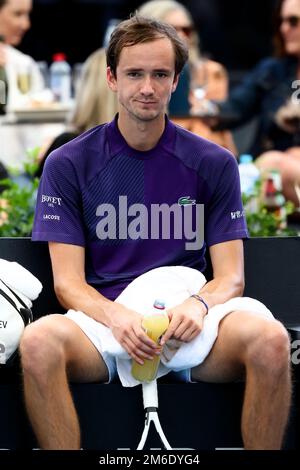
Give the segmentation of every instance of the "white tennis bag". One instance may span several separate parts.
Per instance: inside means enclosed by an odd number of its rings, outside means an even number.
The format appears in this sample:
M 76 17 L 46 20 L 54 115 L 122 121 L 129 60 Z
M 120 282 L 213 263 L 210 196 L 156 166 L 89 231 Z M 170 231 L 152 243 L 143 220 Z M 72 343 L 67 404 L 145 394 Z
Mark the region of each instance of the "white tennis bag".
M 6 364 L 12 361 L 17 351 L 18 345 L 25 326 L 31 322 L 33 318 L 29 302 L 27 304 L 10 288 L 0 279 L 0 364 Z
M 19 345 L 20 339 L 26 325 L 28 325 L 33 319 L 31 308 L 33 303 L 30 301 L 36 299 L 42 288 L 41 283 L 26 269 L 17 263 L 0 259 L 0 364 L 10 364 L 15 356 Z

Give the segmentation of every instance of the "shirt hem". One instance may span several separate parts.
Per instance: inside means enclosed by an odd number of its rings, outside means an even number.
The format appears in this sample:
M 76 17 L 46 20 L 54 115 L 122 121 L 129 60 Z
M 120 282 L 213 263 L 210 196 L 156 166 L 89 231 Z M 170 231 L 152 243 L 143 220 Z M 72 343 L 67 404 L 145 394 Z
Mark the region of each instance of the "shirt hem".
M 33 233 L 31 238 L 32 242 L 37 241 L 54 242 L 70 244 L 76 245 L 80 246 L 85 247 L 85 243 L 84 241 L 80 241 L 70 238 L 70 236 L 62 234 L 56 234 L 52 235 L 46 232 L 36 232 L 38 233 Z
M 250 238 L 248 232 L 244 231 L 240 232 L 235 232 L 229 233 L 223 236 L 221 237 L 223 238 L 216 238 L 212 240 L 208 241 L 206 239 L 206 243 L 208 247 L 212 246 L 213 245 L 228 241 L 233 240 L 243 239 L 247 239 Z

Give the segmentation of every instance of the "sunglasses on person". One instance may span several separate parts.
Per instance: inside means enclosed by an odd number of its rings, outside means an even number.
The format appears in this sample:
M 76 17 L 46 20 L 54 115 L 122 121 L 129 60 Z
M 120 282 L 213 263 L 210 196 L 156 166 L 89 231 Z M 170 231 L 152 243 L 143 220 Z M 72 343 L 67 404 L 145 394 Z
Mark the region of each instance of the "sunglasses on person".
M 288 25 L 292 28 L 294 28 L 298 26 L 299 25 L 300 17 L 299 17 L 295 15 L 290 15 L 292 16 L 282 17 L 279 20 L 280 27 L 283 23 L 288 23 Z
M 192 26 L 174 26 L 177 32 L 183 32 L 188 38 L 193 33 L 194 29 L 194 27 Z

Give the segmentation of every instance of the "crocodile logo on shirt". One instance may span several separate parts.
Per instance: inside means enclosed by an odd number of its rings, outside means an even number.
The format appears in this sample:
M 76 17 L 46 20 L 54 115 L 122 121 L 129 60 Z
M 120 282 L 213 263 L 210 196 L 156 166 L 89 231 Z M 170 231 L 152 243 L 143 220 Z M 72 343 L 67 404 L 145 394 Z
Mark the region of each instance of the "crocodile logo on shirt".
M 183 196 L 178 199 L 178 205 L 182 206 L 189 205 L 195 205 L 196 203 L 197 202 L 193 199 L 189 199 L 192 197 L 188 196 Z

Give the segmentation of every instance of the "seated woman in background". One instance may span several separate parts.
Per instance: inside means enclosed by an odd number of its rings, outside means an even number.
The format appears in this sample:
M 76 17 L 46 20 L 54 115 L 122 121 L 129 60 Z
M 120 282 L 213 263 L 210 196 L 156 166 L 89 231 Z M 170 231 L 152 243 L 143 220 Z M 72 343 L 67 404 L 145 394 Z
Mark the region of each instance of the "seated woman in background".
M 232 92 L 228 100 L 208 107 L 210 117 L 205 121 L 216 129 L 234 128 L 246 122 L 256 116 L 259 118 L 259 126 L 257 134 L 250 152 L 257 158 L 255 163 L 263 171 L 277 169 L 281 173 L 284 196 L 295 203 L 296 207 L 300 205 L 300 193 L 299 189 L 300 181 L 300 94 L 299 90 L 300 68 L 300 0 L 279 0 L 275 12 L 275 57 L 265 59 L 247 76 L 243 83 Z M 206 107 L 209 103 L 202 102 L 200 108 L 192 110 L 196 113 L 200 112 L 203 117 Z
M 112 120 L 117 112 L 117 99 L 115 94 L 108 88 L 106 80 L 106 60 L 105 49 L 101 48 L 90 55 L 83 66 L 82 73 L 76 90 L 75 107 L 67 131 L 55 138 L 49 146 L 49 142 L 42 150 L 40 154 L 40 164 L 36 175 L 41 176 L 46 158 L 52 151 L 93 127 L 106 122 Z
M 30 27 L 30 14 L 32 7 L 32 0 L 0 0 L 0 60 L 1 80 L 5 81 L 8 88 L 4 106 L 0 104 L 0 114 L 5 114 L 6 110 L 17 107 L 22 101 L 23 94 L 40 91 L 44 88 L 44 81 L 37 65 L 33 59 L 15 48 L 21 43 L 24 35 Z
M 189 49 L 189 62 L 182 72 L 180 78 L 176 91 L 172 95 L 169 107 L 169 114 L 174 122 L 203 137 L 213 141 L 227 148 L 234 153 L 236 153 L 236 149 L 229 131 L 214 131 L 201 119 L 190 116 L 190 109 L 195 99 L 201 98 L 200 93 L 208 99 L 222 100 L 226 98 L 228 90 L 228 79 L 226 71 L 222 65 L 214 61 L 202 58 L 199 49 L 199 38 L 194 26 L 190 12 L 180 3 L 174 0 L 150 0 L 139 7 L 138 12 L 141 16 L 153 18 L 157 20 L 163 21 L 173 26 L 181 39 L 188 43 Z

